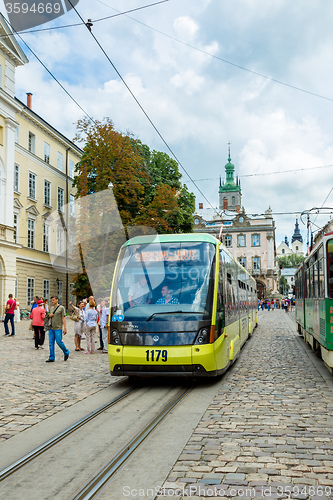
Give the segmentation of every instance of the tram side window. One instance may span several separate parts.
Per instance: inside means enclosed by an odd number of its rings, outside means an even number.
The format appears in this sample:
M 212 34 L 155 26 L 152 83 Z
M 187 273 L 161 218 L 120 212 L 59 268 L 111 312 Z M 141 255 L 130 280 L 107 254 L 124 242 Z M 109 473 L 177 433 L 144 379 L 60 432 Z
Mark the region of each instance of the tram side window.
M 333 298 L 333 240 L 329 240 L 327 243 L 327 263 L 328 269 L 327 267 L 328 281 L 328 293 L 330 298 Z
M 312 298 L 313 296 L 313 269 L 311 266 L 308 271 L 308 298 Z
M 301 271 L 297 274 L 296 279 L 296 298 L 303 298 L 303 284 L 302 275 L 302 271 Z
M 224 259 L 225 273 L 226 278 L 225 283 L 225 324 L 228 325 L 235 321 L 237 298 L 237 289 L 236 291 L 233 283 L 234 269 L 234 268 L 232 259 L 226 254 L 223 255 Z
M 323 258 L 321 258 L 318 263 L 319 269 L 319 296 L 320 298 L 324 298 L 325 297 L 324 280 L 324 271 Z
M 306 298 L 311 298 L 312 296 L 312 288 L 311 283 L 312 285 L 311 272 L 311 268 L 308 268 L 306 271 Z
M 318 262 L 315 262 L 315 263 L 312 268 L 313 274 L 312 273 L 313 279 L 313 298 L 317 298 L 319 294 L 318 291 L 319 287 L 318 286 Z

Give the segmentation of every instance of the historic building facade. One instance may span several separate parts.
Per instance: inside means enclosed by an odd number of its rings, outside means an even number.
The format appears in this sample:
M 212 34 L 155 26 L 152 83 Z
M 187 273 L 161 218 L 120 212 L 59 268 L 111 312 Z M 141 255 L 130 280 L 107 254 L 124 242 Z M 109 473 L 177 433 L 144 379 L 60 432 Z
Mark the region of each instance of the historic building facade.
M 287 236 L 285 237 L 285 241 L 280 243 L 276 250 L 277 257 L 281 257 L 293 254 L 299 255 L 303 255 L 303 238 L 300 231 L 299 226 L 298 220 L 296 219 L 294 231 L 291 241 L 291 247 L 289 246 L 289 242 Z
M 247 215 L 241 205 L 241 190 L 239 181 L 234 179 L 234 166 L 231 161 L 229 148 L 228 162 L 225 166 L 226 176 L 226 182 L 222 184 L 220 180 L 219 196 L 220 206 L 219 210 L 198 208 L 195 213 L 195 232 L 203 232 L 212 234 L 221 240 L 238 261 L 256 278 L 258 297 L 274 297 L 278 292 L 279 272 L 276 262 L 275 233 L 275 223 L 272 216 L 272 209 L 268 209 L 263 216 L 252 217 Z
M 13 36 L 7 36 L 10 32 L 5 20 L 1 15 L 0 20 L 0 209 L 0 297 L 1 315 L 9 293 L 14 293 L 22 307 L 27 307 L 35 294 L 48 298 L 53 294 L 58 294 L 64 305 L 68 305 L 71 283 L 69 257 L 66 250 L 68 245 L 66 228 L 74 217 L 74 192 L 72 186 L 75 165 L 80 159 L 82 151 L 32 110 L 32 95 L 27 93 L 27 104 L 22 103 L 15 96 L 15 69 L 29 62 Z

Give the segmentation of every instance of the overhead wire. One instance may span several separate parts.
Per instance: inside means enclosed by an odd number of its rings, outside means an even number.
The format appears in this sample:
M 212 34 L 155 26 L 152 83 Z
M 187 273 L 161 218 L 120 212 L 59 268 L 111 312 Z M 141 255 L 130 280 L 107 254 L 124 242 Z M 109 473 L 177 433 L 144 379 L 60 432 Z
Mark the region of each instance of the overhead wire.
M 244 178 L 260 176 L 279 175 L 277 174 L 293 173 L 301 171 L 308 171 L 317 169 L 328 168 L 333 167 L 333 164 L 327 164 L 329 165 L 324 165 L 305 168 L 292 169 L 284 170 L 269 172 L 261 172 L 257 173 L 249 174 L 238 175 L 238 178 Z M 217 180 L 220 178 L 218 177 L 213 177 L 209 178 L 195 179 L 196 182 L 207 181 Z M 185 181 L 188 182 L 190 181 Z
M 99 123 L 92 117 L 89 114 L 70 93 L 64 86 L 47 67 L 35 52 L 24 40 L 15 30 L 8 20 L 6 20 L 7 24 L 9 25 L 11 29 L 19 38 L 26 47 L 30 51 L 51 77 L 62 89 L 66 94 L 78 107 L 90 121 L 96 125 Z M 133 161 L 140 166 L 150 175 L 150 172 L 145 165 L 137 160 L 132 156 Z M 111 142 L 120 149 L 120 151 L 124 152 L 123 148 L 116 142 L 112 140 L 111 135 L 110 138 Z M 155 174 L 160 180 L 169 182 L 170 180 L 165 178 L 158 173 Z M 12 33 L 11 36 L 15 36 Z M 137 180 L 132 182 L 138 182 Z
M 254 75 L 258 76 L 262 78 L 298 91 L 322 99 L 333 102 L 333 98 L 330 98 L 314 92 L 296 86 L 269 76 L 250 69 L 238 64 L 228 60 L 220 57 L 205 50 L 194 46 L 184 41 L 180 40 L 175 37 L 142 22 L 130 16 L 126 15 L 125 17 L 127 17 L 135 22 L 144 26 L 166 37 L 192 49 L 209 56 L 215 59 Z M 117 9 L 111 8 L 117 12 Z M 102 4 L 101 0 L 97 0 Z M 68 0 L 70 4 L 70 0 Z
M 72 7 L 81 20 L 81 23 L 66 26 L 71 26 L 86 25 L 91 34 L 109 61 L 113 68 L 153 127 L 165 145 L 189 178 L 186 182 L 192 182 L 209 205 L 214 209 L 212 205 L 196 184 L 198 182 L 208 180 L 216 180 L 219 178 L 210 178 L 193 180 L 191 177 L 150 118 L 115 66 L 102 46 L 93 33 L 89 29 L 87 24 L 74 6 L 70 0 L 69 1 Z M 122 12 L 93 21 L 94 22 L 102 21 L 106 19 L 123 15 L 155 31 L 176 41 L 220 60 L 263 77 L 268 78 L 278 83 L 284 83 L 240 66 L 225 60 L 191 45 L 156 29 L 125 14 L 146 8 L 170 1 L 171 0 L 163 0 L 148 5 Z M 96 124 L 96 122 L 67 90 L 46 66 L 37 55 L 20 36 L 20 32 L 16 32 L 7 20 L 11 28 L 48 73 L 89 119 Z M 296 169 L 291 169 L 283 171 L 269 172 L 249 174 L 239 175 L 240 178 L 279 174 L 291 172 L 304 171 L 319 168 L 325 168 L 333 166 L 333 165 L 324 165 L 324 166 Z M 296 87 L 286 84 L 286 85 L 318 97 L 326 98 L 311 92 L 305 91 Z M 39 30 L 29 30 L 21 33 L 27 33 Z M 166 180 L 160 176 L 160 180 Z M 333 99 L 327 98 L 329 101 Z M 139 164 L 143 167 L 145 165 Z
M 116 14 L 93 20 L 91 20 L 92 23 L 96 23 L 130 13 L 141 10 L 164 3 L 171 1 L 169 0 L 160 0 L 160 1 L 122 12 L 120 11 Z M 16 34 L 27 34 L 39 32 L 51 31 L 60 29 L 73 27 L 82 26 L 87 23 L 83 21 L 83 22 L 57 26 L 51 26 L 46 28 L 28 29 L 30 30 L 15 31 Z M 0 35 L 0 39 L 9 35 Z
M 177 42 L 220 61 L 232 66 L 273 82 L 312 96 L 332 102 L 333 102 L 333 98 L 328 97 L 288 83 L 250 69 L 238 64 L 210 53 L 210 52 L 203 50 L 164 32 L 132 17 L 127 15 L 129 13 L 141 10 L 145 8 L 170 1 L 171 0 L 161 0 L 161 1 L 134 9 L 122 12 L 115 9 L 113 9 L 119 13 L 113 15 L 90 21 L 93 23 L 103 21 L 117 16 L 124 15 L 130 19 L 156 32 Z M 18 32 L 24 34 L 65 28 L 86 25 L 87 23 L 80 17 L 82 21 L 78 23 L 67 25 L 29 30 Z M 112 8 L 100 0 L 97 1 L 110 8 Z M 6 36 L 8 35 L 0 35 L 0 37 Z M 78 13 L 74 7 L 72 8 Z M 71 5 L 73 4 L 68 0 Z
M 185 168 L 165 139 L 144 108 L 127 83 L 122 76 L 102 45 L 92 31 L 90 27 L 86 25 L 88 31 L 95 41 L 124 85 L 151 125 L 166 147 L 171 154 L 189 178 L 192 179 L 190 175 Z M 192 180 L 193 184 L 194 184 L 198 191 L 207 203 L 214 209 L 214 207 L 194 181 Z M 81 15 L 71 1 L 72 0 L 67 0 L 77 14 L 81 21 L 84 21 Z

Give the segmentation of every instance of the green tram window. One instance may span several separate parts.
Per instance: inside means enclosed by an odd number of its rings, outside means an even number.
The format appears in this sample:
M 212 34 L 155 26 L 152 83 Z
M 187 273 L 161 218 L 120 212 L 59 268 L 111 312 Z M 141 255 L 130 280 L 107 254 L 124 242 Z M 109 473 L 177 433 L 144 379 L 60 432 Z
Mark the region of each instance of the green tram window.
M 327 272 L 328 288 L 328 292 L 329 298 L 333 298 L 333 239 L 327 242 Z
M 324 273 L 323 258 L 322 258 L 318 261 L 319 271 L 319 296 L 320 298 L 324 298 L 325 297 L 324 280 Z
M 318 266 L 318 262 L 315 262 L 313 266 L 313 296 L 314 298 L 318 298 L 319 296 L 319 285 Z

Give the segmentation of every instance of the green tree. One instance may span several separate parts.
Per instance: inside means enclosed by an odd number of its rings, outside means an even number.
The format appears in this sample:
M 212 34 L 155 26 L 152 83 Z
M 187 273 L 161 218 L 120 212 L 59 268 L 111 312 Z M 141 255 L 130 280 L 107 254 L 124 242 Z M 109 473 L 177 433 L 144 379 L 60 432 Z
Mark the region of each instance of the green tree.
M 287 294 L 290 287 L 285 276 L 281 276 L 280 279 L 280 293 L 283 295 Z
M 290 268 L 297 267 L 303 262 L 305 258 L 303 255 L 295 254 L 292 254 L 281 257 L 278 258 L 279 264 L 281 268 Z
M 193 232 L 193 215 L 195 208 L 195 198 L 186 185 L 182 186 L 180 173 L 177 162 L 164 153 L 153 150 L 128 134 L 122 134 L 116 131 L 111 120 L 106 118 L 103 122 L 91 123 L 87 118 L 78 121 L 76 140 L 85 142 L 82 158 L 76 166 L 76 175 L 74 183 L 77 189 L 77 197 L 81 203 L 79 220 L 77 225 L 82 254 L 80 258 L 84 263 L 95 294 L 95 290 L 106 290 L 109 285 L 115 259 L 120 247 L 127 239 L 135 234 L 135 227 L 142 226 L 140 233 L 149 231 L 148 227 L 161 234 Z M 83 292 L 81 285 L 86 285 L 86 278 L 79 275 L 76 284 L 75 291 L 79 295 Z M 112 185 L 112 190 L 107 188 Z

